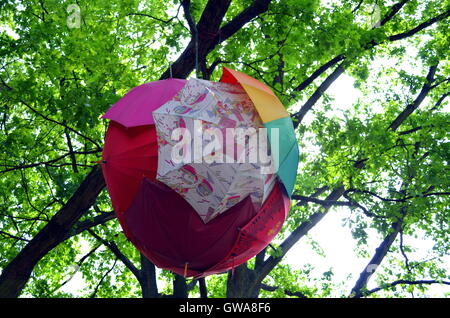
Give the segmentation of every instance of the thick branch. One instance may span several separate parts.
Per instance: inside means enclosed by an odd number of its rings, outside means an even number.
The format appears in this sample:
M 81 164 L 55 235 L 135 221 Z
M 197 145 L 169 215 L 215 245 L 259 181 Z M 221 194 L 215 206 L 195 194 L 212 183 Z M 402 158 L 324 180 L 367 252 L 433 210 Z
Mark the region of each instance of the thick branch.
M 216 46 L 235 34 L 247 23 L 259 15 L 267 11 L 270 0 L 256 0 L 228 23 L 219 29 L 221 23 L 231 1 L 232 0 L 209 0 L 197 25 L 197 29 L 201 38 L 198 49 L 198 60 L 200 64 L 206 57 Z M 195 67 L 195 39 L 193 38 L 178 59 L 172 65 L 172 76 L 178 78 L 186 78 L 192 71 Z M 167 69 L 160 79 L 165 79 L 170 77 L 170 69 Z
M 8 167 L 7 168 L 7 169 L 0 171 L 0 174 L 12 171 L 26 169 L 44 165 L 45 166 L 51 166 L 52 164 L 57 162 L 69 156 L 82 154 L 84 155 L 97 153 L 101 151 L 101 148 L 100 150 L 84 151 L 69 152 L 54 159 L 53 159 L 46 161 L 28 164 L 19 165 L 17 166 L 0 164 L 0 166 Z
M 206 282 L 204 277 L 200 278 L 199 280 L 200 298 L 208 298 L 207 287 Z
M 37 262 L 61 242 L 65 239 L 73 226 L 82 215 L 90 208 L 105 185 L 100 166 L 96 167 L 90 173 L 62 209 L 58 211 L 50 221 L 45 226 L 19 253 L 3 270 L 0 279 L 0 297 L 18 297 L 29 278 L 33 269 Z
M 449 95 L 450 97 L 450 92 L 447 92 L 440 96 L 440 97 L 431 110 L 434 110 L 438 108 Z
M 423 86 L 419 94 L 412 104 L 409 104 L 397 117 L 390 125 L 388 128 L 394 131 L 396 131 L 401 124 L 420 106 L 423 101 L 430 91 L 432 83 L 434 79 L 437 68 L 437 65 L 432 65 L 429 69 L 428 73 L 426 77 L 426 81 Z
M 260 282 L 267 276 L 270 272 L 281 260 L 286 254 L 302 237 L 308 233 L 310 229 L 320 222 L 327 213 L 330 208 L 329 206 L 322 211 L 315 213 L 309 217 L 308 221 L 304 222 L 293 231 L 280 245 L 281 255 L 277 256 L 278 257 L 271 256 L 265 261 L 263 266 L 257 271 L 257 276 Z M 344 194 L 345 190 L 344 187 L 339 187 L 331 192 L 327 197 L 326 200 L 332 200 L 334 201 Z
M 108 221 L 116 218 L 115 212 L 106 212 L 96 216 L 91 220 L 87 220 L 76 223 L 73 228 L 67 235 L 65 239 L 75 236 L 81 233 L 98 225 L 103 224 Z
M 380 22 L 380 26 L 383 26 L 393 18 L 401 9 L 409 0 L 403 0 L 397 3 L 392 6 L 390 11 Z
M 343 63 L 345 62 L 342 62 L 322 83 L 311 96 L 301 108 L 298 112 L 291 116 L 294 120 L 294 128 L 297 128 L 302 121 L 306 114 L 316 103 L 324 93 L 339 76 L 344 73 L 345 69 Z
M 117 245 L 112 241 L 108 241 L 102 238 L 97 234 L 93 231 L 89 229 L 88 232 L 100 242 L 111 250 L 111 252 L 115 255 L 117 259 L 121 260 L 124 265 L 129 269 L 138 280 L 140 280 L 141 276 L 139 269 L 132 263 L 130 259 L 123 254 L 119 249 Z
M 183 0 L 181 3 L 182 6 L 185 14 L 185 17 L 192 35 L 196 34 L 197 32 L 197 28 L 194 20 L 190 12 L 190 0 Z
M 300 91 L 304 89 L 316 79 L 325 72 L 329 69 L 345 59 L 345 55 L 340 54 L 321 66 L 312 74 L 294 89 L 296 91 Z M 389 12 L 380 22 L 380 26 L 384 25 L 392 19 L 401 9 L 405 5 L 408 0 L 402 0 L 392 6 Z M 370 42 L 373 45 L 364 45 L 365 48 L 373 47 L 374 43 Z
M 283 292 L 288 296 L 295 296 L 301 298 L 306 298 L 308 297 L 301 292 L 297 291 L 295 292 L 284 289 Z M 276 286 L 272 286 L 265 284 L 261 284 L 261 289 L 271 292 L 275 291 L 281 287 Z
M 188 286 L 187 286 L 185 277 L 181 276 L 177 274 L 174 274 L 173 287 L 173 297 L 176 298 L 187 298 L 188 296 Z M 197 282 L 195 279 L 193 282 Z
M 196 41 L 197 37 L 203 34 L 210 34 L 215 35 L 218 31 L 223 18 L 227 11 L 230 4 L 231 0 L 209 0 L 197 25 L 196 26 L 189 12 L 189 1 L 183 1 L 182 4 L 185 10 L 185 15 L 188 21 L 192 35 L 193 35 L 191 40 L 181 55 L 171 66 L 172 72 L 172 76 L 176 78 L 186 78 L 196 66 L 196 64 L 203 60 L 212 49 L 218 44 L 213 41 L 215 37 L 210 35 L 201 41 Z M 159 79 L 165 79 L 170 77 L 171 72 L 169 67 Z
M 300 91 L 304 89 L 309 85 L 317 78 L 321 75 L 326 71 L 341 61 L 345 59 L 345 55 L 338 55 L 320 67 L 312 74 L 294 89 L 296 91 Z
M 366 286 L 372 275 L 385 257 L 394 241 L 401 230 L 402 223 L 399 221 L 392 224 L 392 232 L 386 236 L 377 249 L 374 255 L 367 265 L 361 273 L 356 283 L 352 289 L 351 297 L 358 298 L 362 297 L 364 295 L 363 290 Z
M 159 297 L 157 284 L 156 280 L 156 276 L 155 265 L 152 263 L 141 253 L 141 266 L 140 277 L 139 281 L 141 288 L 143 298 L 155 298 Z
M 398 285 L 418 285 L 431 284 L 435 284 L 450 285 L 450 281 L 429 280 L 418 280 L 414 281 L 406 280 L 398 280 L 387 284 L 383 285 L 367 291 L 365 293 L 366 296 L 379 291 L 382 290 L 386 289 L 391 288 Z
M 439 21 L 443 20 L 449 17 L 450 15 L 450 10 L 448 10 L 432 18 L 405 32 L 390 36 L 387 38 L 391 41 L 396 41 L 404 39 L 412 36 L 426 28 L 434 24 Z

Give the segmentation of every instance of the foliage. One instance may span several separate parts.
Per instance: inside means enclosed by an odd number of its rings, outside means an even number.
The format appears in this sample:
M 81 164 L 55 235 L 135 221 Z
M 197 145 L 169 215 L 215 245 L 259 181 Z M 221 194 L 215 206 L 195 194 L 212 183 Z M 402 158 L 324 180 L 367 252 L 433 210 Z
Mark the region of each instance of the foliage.
M 229 66 L 244 71 L 272 87 L 296 120 L 303 111 L 308 114 L 296 129 L 301 157 L 295 193 L 305 198 L 293 198 L 289 219 L 265 257 L 281 260 L 262 281 L 270 287 L 259 291 L 261 297 L 283 297 L 298 292 L 307 297 L 347 296 L 350 292 L 334 279 L 332 269 L 312 279 L 313 264 L 297 270 L 282 261 L 284 241 L 291 239 L 289 235 L 318 213 L 326 213 L 337 204 L 351 211 L 345 223 L 357 243 L 358 254 L 368 259 L 375 251 L 369 245 L 369 233 L 375 232 L 381 241 L 391 233 L 393 224 L 401 221 L 401 229 L 374 278 L 383 291 L 368 296 L 404 297 L 416 293 L 427 295 L 428 285 L 419 284 L 388 286 L 395 280 L 448 280 L 449 225 L 450 149 L 448 138 L 449 117 L 447 98 L 450 94 L 449 15 L 397 40 L 395 36 L 406 32 L 449 11 L 450 1 L 399 1 L 401 8 L 382 26 L 372 28 L 371 18 L 377 3 L 381 18 L 388 16 L 396 1 L 365 1 L 273 0 L 267 11 L 253 18 L 231 37 L 220 43 L 200 62 L 211 68 L 210 80 L 219 80 L 222 66 Z M 0 3 L 0 268 L 4 268 L 67 202 L 99 158 L 107 122 L 99 117 L 133 86 L 158 79 L 183 51 L 192 37 L 179 1 L 105 1 L 7 0 Z M 141 297 L 141 287 L 136 277 L 113 252 L 87 230 L 65 240 L 40 260 L 21 295 L 36 297 Z M 343 67 L 362 96 L 347 108 L 340 108 L 321 84 L 332 76 L 334 65 Z M 117 221 L 111 220 L 90 229 L 103 240 L 116 243 L 122 254 L 134 264 L 140 264 L 140 255 L 125 238 Z M 107 193 L 103 191 L 92 208 L 77 223 L 91 221 L 112 209 Z M 206 278 L 209 296 L 225 298 L 229 276 L 225 274 Z M 433 243 L 424 259 L 415 255 L 416 247 L 400 241 L 400 233 L 406 243 L 419 236 Z M 157 270 L 159 294 L 173 294 L 173 274 Z M 254 2 L 232 1 L 221 25 L 228 23 Z M 63 287 L 74 271 L 82 274 L 82 285 L 80 291 L 67 291 Z M 208 0 L 191 2 L 191 15 L 198 22 Z M 75 3 L 80 10 L 79 26 L 70 25 L 76 18 L 68 8 Z M 394 130 L 391 125 L 408 107 L 412 110 Z M 337 57 L 337 61 L 312 78 L 313 73 Z M 343 189 L 342 198 L 330 197 L 332 190 Z M 311 238 L 312 248 L 322 254 L 320 246 Z M 199 289 L 196 285 L 189 296 L 199 296 Z M 257 266 L 253 259 L 249 269 L 256 272 Z M 315 106 L 310 110 L 301 107 L 309 103 Z M 311 101 L 318 91 L 322 99 Z

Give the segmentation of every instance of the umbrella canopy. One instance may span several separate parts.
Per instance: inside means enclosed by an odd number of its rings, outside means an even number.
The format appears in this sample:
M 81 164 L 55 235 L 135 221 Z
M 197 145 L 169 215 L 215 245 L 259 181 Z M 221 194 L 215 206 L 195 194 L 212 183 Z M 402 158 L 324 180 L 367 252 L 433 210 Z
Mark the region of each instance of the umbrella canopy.
M 145 84 L 135 88 L 110 108 L 104 117 L 111 120 L 105 139 L 102 167 L 114 209 L 126 235 L 133 244 L 156 265 L 182 275 L 200 277 L 229 270 L 253 257 L 268 245 L 281 228 L 289 209 L 289 196 L 293 189 L 298 161 L 298 154 L 292 122 L 275 94 L 265 85 L 242 73 L 225 68 L 222 82 L 216 83 L 194 79 L 189 81 L 172 79 Z M 196 119 L 201 120 L 200 130 L 216 129 L 226 136 L 226 130 L 230 128 L 254 129 L 242 140 L 233 140 L 234 154 L 230 155 L 225 151 L 230 142 L 226 139 L 219 141 L 219 154 L 224 155 L 226 164 L 218 162 L 206 163 L 202 162 L 176 163 L 167 155 L 176 147 L 170 135 L 177 127 L 193 132 L 195 141 Z M 276 174 L 261 173 L 262 164 L 258 162 L 235 162 L 236 158 L 247 157 L 253 148 L 249 141 L 262 127 L 277 128 L 280 133 L 271 138 L 272 130 L 268 130 L 271 152 L 275 146 L 279 147 L 279 155 L 269 159 L 280 167 Z M 215 157 L 217 148 L 202 152 L 203 159 Z M 182 150 L 195 149 L 194 144 L 188 144 Z M 202 138 L 200 142 L 203 146 L 211 140 Z M 158 178 L 167 183 L 170 187 L 155 179 L 158 171 Z
M 248 260 L 265 248 L 281 228 L 289 209 L 289 201 L 277 183 L 262 208 L 257 213 L 248 197 L 205 225 L 196 212 L 180 195 L 160 182 L 144 178 L 143 182 L 135 199 L 129 208 L 118 218 L 128 239 L 148 258 L 158 267 L 170 270 L 181 275 L 199 277 L 228 270 Z M 179 221 L 173 223 L 174 218 Z
M 255 206 L 255 209 L 259 209 L 274 185 L 275 175 L 262 172 L 262 165 L 257 156 L 250 160 L 251 153 L 258 154 L 258 130 L 264 126 L 253 104 L 248 95 L 239 85 L 213 82 L 195 79 L 190 79 L 175 97 L 153 112 L 158 138 L 158 166 L 157 179 L 169 186 L 181 195 L 192 205 L 204 222 L 208 222 L 218 215 L 249 196 Z M 178 128 L 188 130 L 190 138 L 187 145 L 188 151 L 192 156 L 186 161 L 174 162 L 173 157 L 174 149 L 180 140 L 172 138 L 172 133 Z M 226 139 L 228 128 L 238 129 L 249 138 Z M 200 146 L 201 158 L 197 161 L 194 156 L 196 145 L 196 135 L 200 131 Z M 201 132 L 211 131 L 216 128 L 221 137 L 204 138 Z M 212 140 L 218 140 L 218 147 L 213 147 L 209 152 L 207 146 Z M 233 154 L 229 154 L 227 150 L 227 144 L 232 144 Z M 219 160 L 206 160 L 214 156 L 222 158 Z M 256 142 L 252 144 L 252 137 Z M 239 162 L 238 158 L 244 159 Z
M 117 102 L 107 111 L 103 117 L 116 121 L 126 127 L 133 127 L 154 124 L 153 118 L 150 112 L 159 107 L 176 95 L 185 84 L 187 80 L 177 79 L 167 79 L 143 84 L 132 89 L 122 98 Z
M 273 128 L 277 128 L 279 132 L 277 137 L 269 138 L 272 148 L 275 148 L 274 143 L 277 143 L 276 147 L 279 151 L 278 156 L 274 156 L 275 164 L 278 176 L 283 184 L 288 195 L 291 196 L 295 183 L 299 158 L 298 146 L 292 121 L 289 114 L 284 107 L 278 98 L 268 86 L 253 78 L 243 73 L 228 68 L 224 68 L 221 82 L 240 84 L 247 93 L 254 104 L 260 116 L 265 127 L 268 128 L 268 134 L 270 135 Z
M 129 206 L 137 193 L 142 181 L 143 177 L 154 179 L 156 175 L 157 163 L 157 144 L 156 131 L 154 125 L 149 125 L 130 128 L 127 128 L 111 120 L 106 134 L 104 147 L 102 155 L 103 162 L 102 169 L 113 206 L 117 214 L 123 213 Z

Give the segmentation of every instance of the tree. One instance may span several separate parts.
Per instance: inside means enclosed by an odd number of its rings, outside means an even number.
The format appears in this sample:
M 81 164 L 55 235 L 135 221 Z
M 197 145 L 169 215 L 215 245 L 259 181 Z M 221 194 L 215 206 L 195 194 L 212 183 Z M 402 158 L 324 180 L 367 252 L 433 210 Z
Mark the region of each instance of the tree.
M 85 297 L 186 297 L 195 295 L 215 297 L 326 297 L 333 294 L 352 297 L 422 295 L 431 284 L 450 285 L 444 257 L 449 252 L 449 172 L 448 113 L 444 111 L 450 94 L 449 35 L 450 1 L 399 0 L 395 1 L 351 0 L 345 1 L 287 0 L 105 1 L 8 0 L 1 3 L 0 130 L 0 215 L 0 297 L 71 297 L 61 289 L 76 271 L 83 273 Z M 159 271 L 126 240 L 114 216 L 98 163 L 107 122 L 98 117 L 131 88 L 145 82 L 172 77 L 183 78 L 193 75 L 206 79 L 219 80 L 222 65 L 244 71 L 271 86 L 293 115 L 301 154 L 301 161 L 290 214 L 278 240 L 255 257 L 232 272 L 198 281 Z M 358 245 L 358 252 L 369 260 L 350 290 L 341 290 L 328 271 L 320 281 L 309 279 L 310 267 L 297 271 L 282 261 L 295 244 L 338 206 L 352 211 L 346 222 Z M 333 111 L 337 106 L 326 90 L 344 74 L 354 78 L 354 85 L 364 95 L 339 116 Z M 415 259 L 416 246 L 406 244 L 411 237 L 423 235 L 434 243 L 428 259 Z M 366 247 L 369 231 L 381 237 L 379 246 L 373 251 Z M 368 289 L 370 277 L 376 277 L 378 287 Z M 158 290 L 157 280 L 169 283 Z

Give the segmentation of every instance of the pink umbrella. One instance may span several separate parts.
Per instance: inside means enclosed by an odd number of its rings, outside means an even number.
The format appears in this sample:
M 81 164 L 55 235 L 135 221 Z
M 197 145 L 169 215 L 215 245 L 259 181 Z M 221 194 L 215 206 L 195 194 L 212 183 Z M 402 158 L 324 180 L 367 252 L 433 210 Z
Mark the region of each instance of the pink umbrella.
M 180 79 L 167 79 L 143 84 L 132 89 L 122 98 L 117 102 L 107 111 L 103 117 L 116 121 L 126 127 L 131 127 L 154 124 L 153 118 L 151 112 L 170 100 L 184 87 L 186 80 Z

